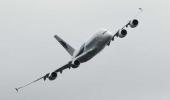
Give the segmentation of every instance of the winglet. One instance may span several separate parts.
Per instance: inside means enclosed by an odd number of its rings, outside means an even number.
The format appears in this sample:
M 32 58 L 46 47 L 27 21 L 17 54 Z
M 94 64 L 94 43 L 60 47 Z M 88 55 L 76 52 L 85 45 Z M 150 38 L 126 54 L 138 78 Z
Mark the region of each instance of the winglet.
M 34 83 L 42 79 L 46 79 L 43 77 L 47 77 L 47 79 L 49 74 L 46 74 L 46 75 L 39 78 L 27 84 L 20 87 L 14 89 L 18 92 L 20 88 L 21 89 L 32 84 L 33 83 Z

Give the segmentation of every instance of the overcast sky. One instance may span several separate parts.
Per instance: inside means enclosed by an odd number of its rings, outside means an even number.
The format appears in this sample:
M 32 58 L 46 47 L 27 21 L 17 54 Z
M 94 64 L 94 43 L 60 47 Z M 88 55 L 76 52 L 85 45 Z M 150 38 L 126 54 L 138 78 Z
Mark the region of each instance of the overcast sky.
M 170 0 L 97 0 L 1 0 L 0 3 L 0 78 L 0 100 L 62 100 L 170 100 L 170 31 L 169 27 L 170 19 Z M 106 28 L 114 33 L 121 27 L 131 18 L 135 15 L 139 7 L 143 8 L 144 11 L 138 18 L 140 22 L 137 28 L 128 30 L 128 35 L 122 39 L 117 39 L 108 47 L 93 59 L 88 62 L 81 65 L 78 69 L 66 70 L 56 80 L 51 82 L 47 81 L 46 82 L 40 81 L 22 90 L 17 94 L 14 88 L 29 82 L 43 75 L 48 72 L 52 71 L 67 63 L 70 59 L 69 54 L 64 49 L 53 37 L 56 33 L 60 36 L 74 47 L 77 48 L 93 34 L 98 30 L 102 28 Z

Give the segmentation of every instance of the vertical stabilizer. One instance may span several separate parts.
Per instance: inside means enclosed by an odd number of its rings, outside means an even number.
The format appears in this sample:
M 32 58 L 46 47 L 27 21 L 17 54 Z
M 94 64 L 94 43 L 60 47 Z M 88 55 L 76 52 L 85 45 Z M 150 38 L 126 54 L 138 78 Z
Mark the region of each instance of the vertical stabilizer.
M 73 56 L 75 49 L 67 43 L 57 35 L 54 35 L 55 39 L 62 45 L 71 56 Z

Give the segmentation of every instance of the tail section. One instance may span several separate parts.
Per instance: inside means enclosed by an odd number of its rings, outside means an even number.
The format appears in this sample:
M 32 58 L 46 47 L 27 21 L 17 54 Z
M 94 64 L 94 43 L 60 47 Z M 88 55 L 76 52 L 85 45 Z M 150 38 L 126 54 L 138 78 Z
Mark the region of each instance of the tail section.
M 75 50 L 72 46 L 71 46 L 58 36 L 56 35 L 54 36 L 57 41 L 62 45 L 71 56 L 73 56 L 73 54 Z

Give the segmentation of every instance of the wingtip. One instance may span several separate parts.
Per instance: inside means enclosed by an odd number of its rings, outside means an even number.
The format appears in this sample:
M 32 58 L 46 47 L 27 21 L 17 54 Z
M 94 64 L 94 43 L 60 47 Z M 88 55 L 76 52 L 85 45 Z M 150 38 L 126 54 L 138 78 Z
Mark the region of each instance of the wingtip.
M 16 88 L 15 89 L 18 93 L 18 88 Z
M 141 8 L 138 9 L 141 11 L 143 11 L 143 9 Z
M 58 38 L 58 35 L 56 34 L 55 33 L 54 38 Z

